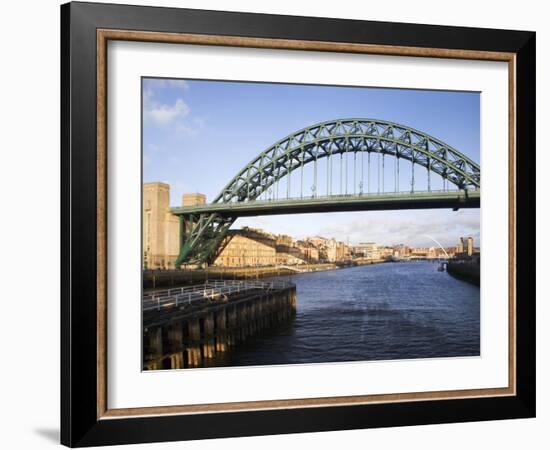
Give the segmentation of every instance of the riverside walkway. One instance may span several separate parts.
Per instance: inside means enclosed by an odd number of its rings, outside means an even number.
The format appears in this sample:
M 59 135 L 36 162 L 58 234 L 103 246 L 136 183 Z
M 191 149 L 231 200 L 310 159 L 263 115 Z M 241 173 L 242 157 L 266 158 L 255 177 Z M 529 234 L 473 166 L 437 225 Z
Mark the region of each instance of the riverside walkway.
M 143 313 L 143 330 L 144 370 L 177 369 L 202 366 L 217 353 L 225 351 L 264 329 L 291 319 L 296 313 L 296 292 L 294 283 L 279 281 L 268 282 L 225 280 L 208 282 L 197 285 L 148 292 L 143 295 L 142 307 Z

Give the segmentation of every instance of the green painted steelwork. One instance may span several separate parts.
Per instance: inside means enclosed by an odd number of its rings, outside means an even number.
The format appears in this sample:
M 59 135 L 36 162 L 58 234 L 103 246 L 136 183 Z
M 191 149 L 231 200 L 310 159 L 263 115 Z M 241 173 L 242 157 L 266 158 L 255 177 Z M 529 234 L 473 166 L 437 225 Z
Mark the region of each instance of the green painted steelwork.
M 399 161 L 403 159 L 412 162 L 411 194 L 415 192 L 414 165 L 425 167 L 428 173 L 432 172 L 441 176 L 445 182 L 449 182 L 462 191 L 469 200 L 477 198 L 479 203 L 480 175 L 480 166 L 465 155 L 443 142 L 427 134 L 406 126 L 382 120 L 358 119 L 341 119 L 319 123 L 295 132 L 274 144 L 251 161 L 226 185 L 212 203 L 204 207 L 174 208 L 172 212 L 183 218 L 181 244 L 176 266 L 186 263 L 196 264 L 212 262 L 218 254 L 217 250 L 225 234 L 238 215 L 238 211 L 253 210 L 256 206 L 259 213 L 269 207 L 256 200 L 264 193 L 275 187 L 278 196 L 279 181 L 288 176 L 286 200 L 277 200 L 270 203 L 269 208 L 285 209 L 286 202 L 291 202 L 290 174 L 298 169 L 303 173 L 303 166 L 314 163 L 314 180 L 312 199 L 300 199 L 310 203 L 336 200 L 323 200 L 317 196 L 317 162 L 323 158 L 328 158 L 327 169 L 327 191 L 332 190 L 332 157 L 336 155 L 345 156 L 346 174 L 346 192 L 348 184 L 347 162 L 349 153 L 353 153 L 353 160 L 355 165 L 357 152 L 368 153 L 368 193 L 370 193 L 370 154 L 376 152 L 379 173 L 381 163 L 384 168 L 386 154 L 396 159 L 396 179 L 394 185 L 399 189 Z M 408 203 L 413 210 L 419 197 L 405 196 L 399 201 Z M 380 192 L 380 175 L 376 195 L 385 196 L 383 183 Z M 356 187 L 356 169 L 354 164 L 354 195 Z M 361 181 L 359 196 L 363 196 L 363 185 Z M 299 191 L 303 191 L 303 174 Z M 234 211 L 228 216 L 227 209 Z M 365 201 L 374 201 L 369 196 Z M 428 193 L 434 198 L 438 194 Z
M 171 208 L 172 213 L 182 217 L 189 214 L 201 215 L 214 214 L 227 218 L 234 218 L 246 216 L 289 214 L 296 211 L 305 212 L 315 212 L 353 210 L 407 209 L 421 203 L 426 205 L 433 204 L 432 208 L 445 207 L 454 207 L 465 208 L 478 207 L 480 198 L 480 191 L 419 191 L 412 193 L 408 192 L 371 194 L 357 194 L 339 195 L 305 198 L 293 198 L 274 201 L 269 200 L 265 201 L 259 200 L 251 202 L 214 203 L 187 207 Z

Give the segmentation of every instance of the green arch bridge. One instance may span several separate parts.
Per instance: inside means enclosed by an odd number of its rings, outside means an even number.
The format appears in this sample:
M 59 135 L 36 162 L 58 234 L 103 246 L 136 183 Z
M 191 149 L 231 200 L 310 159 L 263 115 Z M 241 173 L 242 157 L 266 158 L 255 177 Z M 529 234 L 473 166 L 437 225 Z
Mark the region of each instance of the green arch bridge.
M 252 160 L 228 183 L 210 204 L 172 208 L 172 213 L 179 216 L 180 232 L 180 251 L 175 265 L 211 263 L 219 253 L 220 245 L 228 230 L 238 217 L 249 216 L 317 212 L 408 209 L 449 208 L 478 208 L 480 204 L 480 166 L 459 151 L 439 140 L 422 132 L 403 125 L 381 120 L 356 118 L 327 121 L 304 128 L 275 143 Z

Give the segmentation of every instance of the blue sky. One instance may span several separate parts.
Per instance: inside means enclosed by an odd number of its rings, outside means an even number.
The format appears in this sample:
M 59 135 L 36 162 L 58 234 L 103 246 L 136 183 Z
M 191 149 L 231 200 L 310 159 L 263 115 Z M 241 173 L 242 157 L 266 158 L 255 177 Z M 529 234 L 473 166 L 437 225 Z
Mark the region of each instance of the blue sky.
M 143 79 L 143 181 L 164 181 L 171 185 L 171 205 L 179 206 L 182 192 L 203 192 L 210 201 L 249 161 L 276 141 L 308 125 L 327 120 L 352 117 L 384 119 L 412 127 L 438 138 L 479 162 L 479 144 L 480 105 L 478 93 L 430 91 L 354 87 L 319 86 L 215 81 L 152 79 Z M 374 241 L 385 244 L 433 245 L 426 234 L 448 245 L 454 245 L 460 235 L 473 235 L 479 244 L 479 210 L 461 210 L 457 212 L 442 210 L 411 211 L 397 211 L 311 214 L 289 216 L 275 216 L 239 219 L 233 227 L 252 226 L 278 233 L 287 233 L 299 238 L 321 235 L 355 243 L 361 241 Z M 394 190 L 393 159 L 386 162 L 386 190 Z M 417 189 L 427 182 L 425 174 L 416 172 Z M 302 192 L 310 192 L 313 181 L 307 173 Z M 402 169 L 403 174 L 400 178 L 400 190 L 407 190 L 406 170 Z M 432 189 L 440 188 L 440 180 L 432 178 Z M 302 195 L 296 189 L 298 183 L 294 182 L 293 195 Z M 320 194 L 327 189 L 318 183 L 317 189 Z M 350 191 L 359 188 L 351 182 Z

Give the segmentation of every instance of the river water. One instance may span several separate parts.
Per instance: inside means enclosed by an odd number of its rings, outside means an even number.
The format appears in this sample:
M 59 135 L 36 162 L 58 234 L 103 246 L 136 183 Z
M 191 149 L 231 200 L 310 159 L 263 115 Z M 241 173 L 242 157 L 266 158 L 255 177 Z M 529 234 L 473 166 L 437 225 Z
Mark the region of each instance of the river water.
M 229 352 L 221 354 L 208 365 L 219 366 L 264 365 L 354 361 L 467 356 L 480 355 L 480 291 L 478 287 L 452 277 L 446 272 L 437 272 L 437 263 L 421 261 L 417 262 L 389 263 L 294 275 L 289 279 L 297 285 L 297 313 L 295 319 L 284 325 L 252 337 Z

